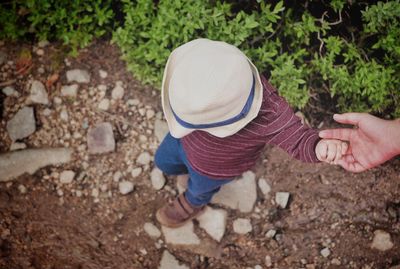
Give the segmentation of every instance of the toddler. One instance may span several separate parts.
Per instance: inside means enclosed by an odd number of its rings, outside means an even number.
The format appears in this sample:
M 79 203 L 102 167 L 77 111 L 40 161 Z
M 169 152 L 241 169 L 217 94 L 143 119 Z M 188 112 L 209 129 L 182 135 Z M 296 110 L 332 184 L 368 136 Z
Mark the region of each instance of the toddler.
M 319 139 L 317 131 L 301 123 L 287 103 L 258 71 L 251 61 L 237 48 L 227 43 L 205 39 L 196 39 L 177 48 L 171 53 L 165 68 L 162 84 L 162 106 L 170 131 L 160 145 L 155 156 L 155 165 L 166 174 L 173 175 L 189 174 L 187 190 L 172 202 L 166 204 L 157 211 L 156 218 L 163 226 L 178 227 L 197 216 L 221 186 L 230 182 L 236 177 L 253 167 L 266 143 L 278 146 L 295 158 L 307 162 L 315 162 L 322 161 L 335 164 L 347 150 L 347 144 L 338 140 Z

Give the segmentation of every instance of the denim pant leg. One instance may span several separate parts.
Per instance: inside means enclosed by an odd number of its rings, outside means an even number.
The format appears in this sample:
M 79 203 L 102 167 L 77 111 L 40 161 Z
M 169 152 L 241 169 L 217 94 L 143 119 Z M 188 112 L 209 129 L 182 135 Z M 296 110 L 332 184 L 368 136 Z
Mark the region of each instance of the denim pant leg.
M 185 193 L 185 196 L 189 203 L 195 206 L 200 206 L 208 204 L 211 200 L 212 196 L 217 192 L 218 192 L 221 186 L 228 183 L 234 179 L 225 179 L 211 178 L 200 174 L 193 169 L 190 165 L 186 157 L 186 154 L 181 146 L 180 151 L 182 158 L 187 166 L 188 167 L 189 175 L 188 187 Z
M 179 139 L 172 137 L 170 133 L 168 133 L 158 148 L 155 155 L 155 162 L 156 166 L 166 174 L 170 175 L 174 175 L 187 174 L 188 170 L 185 164 L 180 155 L 180 147 L 181 147 Z

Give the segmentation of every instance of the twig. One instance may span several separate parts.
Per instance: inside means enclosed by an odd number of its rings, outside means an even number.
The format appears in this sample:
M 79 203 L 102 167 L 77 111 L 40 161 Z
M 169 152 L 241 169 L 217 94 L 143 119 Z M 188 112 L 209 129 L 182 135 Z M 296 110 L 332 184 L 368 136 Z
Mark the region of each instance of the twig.
M 340 10 L 339 13 L 339 20 L 338 20 L 334 22 L 328 22 L 324 20 L 324 18 L 327 14 L 327 11 L 325 11 L 322 15 L 322 17 L 321 18 L 316 21 L 318 21 L 322 24 L 321 25 L 325 22 L 330 26 L 332 25 L 336 25 L 341 23 L 342 21 L 342 15 Z M 319 52 L 319 54 L 322 58 L 322 50 L 324 43 L 320 35 L 320 31 L 318 31 L 317 36 L 318 40 L 322 43 L 320 43 Z
M 0 87 L 8 86 L 14 84 L 16 82 L 15 78 L 14 80 L 10 80 L 3 82 L 0 83 Z

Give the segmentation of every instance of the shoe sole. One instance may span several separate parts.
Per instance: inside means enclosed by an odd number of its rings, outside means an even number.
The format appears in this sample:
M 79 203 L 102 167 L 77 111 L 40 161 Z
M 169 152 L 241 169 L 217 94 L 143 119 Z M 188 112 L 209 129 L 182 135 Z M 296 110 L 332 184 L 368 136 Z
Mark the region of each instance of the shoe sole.
M 177 223 L 169 223 L 166 221 L 164 221 L 164 219 L 160 212 L 160 209 L 157 210 L 156 214 L 156 218 L 157 220 L 160 224 L 169 228 L 178 228 L 185 225 L 187 223 L 195 218 L 199 216 L 205 212 L 205 207 L 198 212 L 198 213 L 184 221 L 185 222 Z

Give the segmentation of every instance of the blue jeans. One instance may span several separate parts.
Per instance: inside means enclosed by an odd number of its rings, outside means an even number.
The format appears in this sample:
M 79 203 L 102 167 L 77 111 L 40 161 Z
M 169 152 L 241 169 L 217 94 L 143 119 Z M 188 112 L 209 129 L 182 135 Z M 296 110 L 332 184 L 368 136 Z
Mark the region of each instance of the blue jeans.
M 179 139 L 173 138 L 169 132 L 160 145 L 155 155 L 155 165 L 166 174 L 171 175 L 189 174 L 188 188 L 185 193 L 186 199 L 194 206 L 201 206 L 209 203 L 213 195 L 218 192 L 221 186 L 232 181 L 234 179 L 222 179 L 212 178 L 202 175 L 197 172 L 190 166 L 183 148 Z

